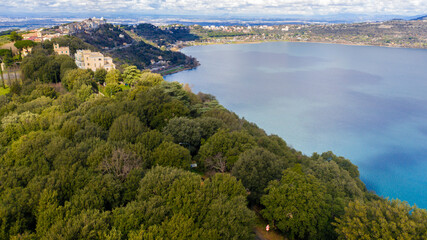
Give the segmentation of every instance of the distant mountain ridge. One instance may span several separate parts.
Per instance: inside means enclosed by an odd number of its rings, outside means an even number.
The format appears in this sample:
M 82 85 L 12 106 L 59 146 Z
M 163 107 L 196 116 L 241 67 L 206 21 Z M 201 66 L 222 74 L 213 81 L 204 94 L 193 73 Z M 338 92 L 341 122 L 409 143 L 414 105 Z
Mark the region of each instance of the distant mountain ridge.
M 427 15 L 422 15 L 424 16 L 420 16 L 412 19 L 410 20 L 427 20 Z

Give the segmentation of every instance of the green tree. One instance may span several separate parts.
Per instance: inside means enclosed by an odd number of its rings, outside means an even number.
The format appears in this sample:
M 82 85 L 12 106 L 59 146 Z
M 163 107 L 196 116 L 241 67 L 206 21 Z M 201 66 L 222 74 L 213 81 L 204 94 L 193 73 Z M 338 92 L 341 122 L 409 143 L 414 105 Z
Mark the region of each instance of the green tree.
M 158 146 L 153 152 L 153 165 L 167 166 L 176 167 L 185 169 L 189 169 L 191 161 L 191 156 L 189 150 L 177 144 L 169 142 L 164 142 Z
M 146 86 L 150 87 L 158 85 L 164 82 L 164 80 L 162 76 L 160 74 L 156 73 L 146 72 L 142 72 L 140 76 L 140 79 L 137 81 L 138 85 Z
M 125 114 L 115 119 L 110 128 L 109 133 L 109 140 L 114 141 L 126 141 L 131 143 L 135 142 L 137 137 L 146 130 L 146 128 L 140 120 L 136 116 L 129 114 Z
M 213 135 L 221 128 L 225 128 L 225 124 L 220 120 L 215 118 L 209 117 L 203 117 L 199 118 L 196 118 L 195 121 L 197 121 L 199 123 L 201 130 L 201 136 L 203 140 L 206 140 Z
M 7 49 L 0 49 L 0 63 L 4 63 L 6 67 L 12 62 L 12 51 Z M 4 89 L 5 85 L 3 73 L 3 69 L 4 68 L 0 67 L 0 74 L 2 82 L 1 81 L 1 85 Z
M 76 63 L 75 63 L 74 59 L 66 55 L 55 55 L 54 57 L 55 61 L 59 63 L 60 67 L 60 79 L 62 80 L 68 70 L 76 69 L 77 67 Z
M 122 80 L 120 71 L 116 69 L 108 71 L 105 77 L 105 81 L 107 85 L 110 84 L 117 84 Z
M 229 132 L 225 130 L 220 130 L 208 139 L 201 147 L 199 151 L 200 164 L 208 169 L 217 166 L 217 164 L 222 164 L 222 160 L 226 162 L 226 170 L 231 170 L 235 163 L 238 159 L 240 154 L 245 151 L 250 149 L 256 146 L 255 139 L 244 131 L 239 131 Z
M 36 45 L 36 43 L 30 40 L 17 40 L 14 44 L 15 47 L 20 50 L 25 49 L 27 49 Z
M 98 210 L 83 210 L 78 214 L 69 216 L 58 221 L 48 230 L 43 238 L 50 239 L 105 239 L 110 236 L 111 230 L 109 230 L 109 212 L 102 212 Z
M 122 91 L 122 90 L 118 84 L 107 84 L 104 89 L 106 95 L 110 97 L 115 95 L 117 93 L 121 91 Z
M 199 147 L 201 139 L 201 134 L 202 130 L 199 123 L 194 120 L 182 117 L 178 117 L 180 118 L 175 118 L 171 119 L 163 130 L 165 134 L 169 134 L 174 137 L 174 142 L 188 148 L 193 147 Z
M 107 72 L 108 71 L 102 68 L 95 70 L 94 77 L 95 81 L 97 81 L 100 85 L 104 84 L 106 78 Z
M 80 100 L 82 102 L 83 102 L 89 99 L 93 92 L 92 87 L 84 84 L 77 90 L 76 95 Z
M 309 162 L 309 168 L 307 172 L 311 173 L 325 185 L 327 189 L 327 192 L 331 195 L 333 203 L 331 206 L 333 208 L 332 212 L 334 217 L 342 215 L 344 212 L 344 208 L 348 205 L 349 201 L 359 199 L 359 200 L 363 199 L 365 195 L 363 190 L 359 188 L 358 183 L 355 179 L 351 177 L 348 171 L 342 168 L 334 161 L 327 161 L 320 157 L 312 161 Z
M 140 70 L 138 70 L 136 66 L 129 66 L 125 68 L 123 72 L 123 82 L 131 86 L 134 86 L 138 81 L 141 77 L 141 73 Z
M 94 75 L 93 71 L 89 70 L 81 69 L 73 69 L 66 72 L 64 78 L 62 79 L 62 83 L 65 88 L 70 91 L 76 91 L 80 89 L 82 85 L 85 85 L 90 86 L 96 89 L 97 87 L 96 83 L 94 79 Z
M 180 214 L 175 214 L 169 219 L 164 220 L 161 225 L 156 225 L 150 226 L 147 230 L 142 232 L 142 234 L 135 233 L 131 235 L 130 239 L 136 240 L 139 239 L 168 239 L 172 240 L 187 239 L 201 239 L 201 235 L 202 229 L 198 228 L 192 219 L 184 215 Z
M 109 129 L 113 122 L 116 116 L 116 113 L 112 107 L 101 105 L 97 105 L 90 109 L 87 115 L 90 120 L 91 121 L 97 124 L 105 129 Z
M 22 36 L 20 35 L 15 31 L 11 32 L 9 37 L 12 42 L 13 42 L 17 41 L 22 40 Z
M 169 120 L 175 117 L 186 116 L 189 114 L 189 109 L 180 101 L 176 99 L 172 99 L 172 97 L 167 94 L 161 89 L 157 87 L 153 87 L 146 91 L 142 91 L 137 93 L 135 97 L 135 103 L 133 106 L 137 114 L 146 124 L 152 128 L 159 129 L 163 128 Z
M 372 239 L 380 239 L 417 240 L 426 239 L 427 231 L 425 227 L 427 222 L 427 214 L 425 210 L 420 210 L 410 206 L 406 202 L 402 202 L 397 200 L 384 200 L 380 199 L 364 203 L 360 201 L 350 202 L 345 209 L 345 214 L 336 219 L 336 223 L 333 223 L 339 236 L 338 239 L 347 239 L 351 240 L 356 239 L 367 240 Z
M 58 197 L 57 191 L 53 191 L 46 189 L 41 193 L 41 195 L 37 209 L 37 222 L 36 231 L 38 236 L 43 237 L 53 224 L 54 225 L 58 221 L 59 221 L 63 218 L 64 210 L 59 204 L 57 197 Z
M 268 194 L 261 197 L 261 203 L 266 207 L 262 212 L 263 217 L 284 233 L 291 239 L 327 239 L 327 235 L 328 222 L 330 214 L 327 199 L 325 187 L 312 175 L 304 174 L 301 170 L 301 168 L 298 164 L 295 168 L 284 170 L 281 180 L 271 182 L 266 190 Z
M 142 134 L 137 138 L 137 142 L 141 143 L 144 147 L 151 151 L 158 147 L 161 143 L 166 142 L 171 142 L 173 141 L 172 137 L 168 136 L 167 136 L 163 134 L 157 130 L 152 130 L 145 132 Z
M 145 176 L 141 181 L 138 196 L 138 201 L 143 205 L 151 201 L 151 209 L 144 210 L 146 218 L 154 215 L 155 219 L 145 220 L 141 228 L 137 229 L 131 234 L 131 238 L 138 239 L 136 235 L 147 233 L 145 237 L 149 238 L 161 234 L 170 238 L 181 236 L 200 239 L 253 239 L 252 228 L 252 224 L 254 220 L 254 213 L 246 207 L 246 194 L 243 185 L 233 177 L 227 174 L 218 174 L 203 183 L 199 175 L 182 170 L 168 167 L 154 167 Z M 164 231 L 160 229 L 162 225 L 172 227 L 170 229 L 183 228 L 174 234 L 173 232 L 168 230 Z M 131 214 L 126 214 L 129 224 L 134 226 Z M 193 230 L 191 233 L 187 231 L 191 225 Z M 131 211 L 138 215 L 141 211 Z M 182 225 L 177 222 L 182 221 Z M 175 227 L 171 226 L 172 222 Z M 173 217 L 174 221 L 170 221 Z
M 239 160 L 235 164 L 232 170 L 232 174 L 238 179 L 242 181 L 243 185 L 250 191 L 250 195 L 248 197 L 253 204 L 259 202 L 260 197 L 265 193 L 264 190 L 268 185 L 268 183 L 272 180 L 280 179 L 281 173 L 285 166 L 284 167 L 283 161 L 279 160 L 279 157 L 262 148 L 254 148 L 246 151 L 239 156 Z

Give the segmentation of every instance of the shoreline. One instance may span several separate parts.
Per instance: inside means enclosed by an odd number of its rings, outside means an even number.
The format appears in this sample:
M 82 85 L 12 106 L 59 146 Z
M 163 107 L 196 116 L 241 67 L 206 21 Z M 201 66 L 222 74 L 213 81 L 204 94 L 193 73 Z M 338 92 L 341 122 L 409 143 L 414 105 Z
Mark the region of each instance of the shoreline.
M 397 49 L 408 49 L 427 50 L 427 48 L 411 47 L 394 46 L 380 45 L 372 45 L 360 43 L 350 43 L 338 42 L 316 41 L 301 41 L 279 40 L 266 40 L 264 41 L 241 41 L 219 42 L 198 42 L 195 44 L 186 44 L 182 47 L 177 49 L 180 51 L 185 48 L 189 47 L 198 46 L 220 45 L 237 44 L 258 44 L 265 43 L 280 42 L 303 43 L 329 44 L 333 45 L 337 44 L 338 45 L 352 46 L 371 47 L 377 47 Z M 159 72 L 163 76 L 170 75 L 184 71 L 191 70 L 197 68 L 200 64 L 200 63 L 193 67 L 186 67 L 182 66 L 174 67 L 177 69 L 171 68 L 171 69 Z
M 427 47 L 424 48 L 420 47 L 408 47 L 400 46 L 378 45 L 374 45 L 361 43 L 339 42 L 317 41 L 302 41 L 282 40 L 267 40 L 263 41 L 241 41 L 219 42 L 199 42 L 196 44 L 192 44 L 186 45 L 183 47 L 178 49 L 180 50 L 186 47 L 196 46 L 217 45 L 238 44 L 257 44 L 261 43 L 278 42 L 282 42 L 303 43 L 310 43 L 329 44 L 334 44 L 352 46 L 359 46 L 376 47 L 380 47 L 398 49 L 418 49 L 423 50 L 421 49 L 427 50 Z

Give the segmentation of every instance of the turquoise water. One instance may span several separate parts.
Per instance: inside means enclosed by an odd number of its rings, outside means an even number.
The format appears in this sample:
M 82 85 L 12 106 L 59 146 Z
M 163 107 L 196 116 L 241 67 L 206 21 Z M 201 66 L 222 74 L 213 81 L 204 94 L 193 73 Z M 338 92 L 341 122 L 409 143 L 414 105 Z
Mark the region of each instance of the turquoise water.
M 229 45 L 196 46 L 183 49 L 184 54 L 195 56 L 202 64 L 197 69 L 178 73 L 167 77 L 168 81 L 177 81 L 190 84 L 195 92 L 200 91 L 213 94 L 227 108 L 264 129 L 269 133 L 277 134 L 286 140 L 288 144 L 308 155 L 332 150 L 336 154 L 346 157 L 359 166 L 361 177 L 369 189 L 384 197 L 397 198 L 427 209 L 427 50 L 337 45 L 328 44 L 276 42 L 272 43 Z

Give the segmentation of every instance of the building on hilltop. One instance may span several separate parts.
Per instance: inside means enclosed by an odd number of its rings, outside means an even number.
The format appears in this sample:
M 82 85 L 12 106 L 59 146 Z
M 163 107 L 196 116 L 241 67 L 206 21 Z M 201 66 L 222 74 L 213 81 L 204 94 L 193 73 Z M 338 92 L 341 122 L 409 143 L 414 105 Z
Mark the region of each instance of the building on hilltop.
M 81 22 L 76 22 L 63 25 L 59 26 L 59 29 L 62 33 L 67 34 L 72 34 L 77 32 L 81 32 L 89 30 L 95 29 L 104 24 L 106 24 L 106 20 L 103 18 L 98 19 L 94 17 L 95 18 L 90 18 L 85 20 Z
M 48 34 L 43 34 L 43 30 L 42 28 L 37 30 L 32 30 L 28 33 L 22 35 L 23 39 L 26 40 L 30 40 L 36 42 L 42 42 L 48 40 L 52 40 L 53 38 L 57 38 L 62 36 L 65 35 L 60 33 Z
M 53 44 L 54 48 L 54 52 L 59 55 L 66 55 L 70 56 L 70 51 L 68 46 L 66 47 L 59 47 L 59 44 Z
M 103 53 L 97 52 L 92 52 L 89 50 L 77 50 L 76 54 L 75 55 L 75 61 L 77 66 L 82 69 L 90 69 L 94 71 L 98 69 L 104 69 L 108 71 L 116 68 L 111 57 L 104 57 Z

